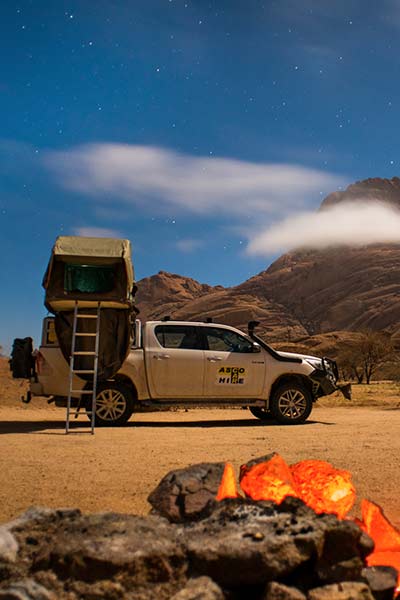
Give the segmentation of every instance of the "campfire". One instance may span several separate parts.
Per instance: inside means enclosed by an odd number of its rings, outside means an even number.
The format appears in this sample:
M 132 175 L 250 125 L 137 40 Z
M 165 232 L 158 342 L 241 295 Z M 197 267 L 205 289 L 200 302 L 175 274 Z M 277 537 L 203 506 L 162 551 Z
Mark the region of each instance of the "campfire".
M 362 516 L 360 520 L 348 518 L 355 500 L 355 490 L 348 471 L 336 469 L 326 462 L 307 460 L 289 466 L 277 453 L 242 464 L 237 482 L 232 464 L 202 463 L 167 473 L 148 498 L 153 510 L 149 516 L 110 513 L 82 515 L 79 510 L 31 509 L 13 521 L 0 527 L 0 598 L 7 600 L 123 600 L 299 600 L 393 600 L 399 592 L 400 532 L 388 522 L 379 506 L 367 500 L 362 501 Z
M 298 498 L 314 510 L 317 514 L 328 513 L 334 514 L 340 519 L 346 519 L 356 499 L 356 492 L 351 480 L 351 475 L 348 471 L 337 469 L 327 462 L 318 460 L 305 460 L 289 466 L 279 454 L 274 454 L 271 458 L 243 465 L 240 470 L 240 487 L 245 496 L 257 501 L 261 500 L 272 501 L 279 504 L 288 496 Z M 400 595 L 400 531 L 393 526 L 384 515 L 381 507 L 365 498 L 362 502 L 362 519 L 354 520 L 374 541 L 374 550 L 367 558 L 367 565 L 372 566 L 392 566 L 399 572 L 396 593 Z M 219 501 L 229 498 L 239 498 L 240 494 L 237 487 L 234 470 L 231 464 L 227 462 L 216 498 Z

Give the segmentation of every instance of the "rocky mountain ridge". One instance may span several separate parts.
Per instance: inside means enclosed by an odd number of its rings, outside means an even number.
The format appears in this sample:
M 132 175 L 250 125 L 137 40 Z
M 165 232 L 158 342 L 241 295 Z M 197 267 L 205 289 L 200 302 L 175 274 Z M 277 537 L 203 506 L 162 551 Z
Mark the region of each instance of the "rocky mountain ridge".
M 222 322 L 245 329 L 248 321 L 254 319 L 260 321 L 260 332 L 271 341 L 290 341 L 303 340 L 308 337 L 338 331 L 349 332 L 367 328 L 378 330 L 385 329 L 400 340 L 400 245 L 378 244 L 358 248 L 341 247 L 325 250 L 305 250 L 288 252 L 279 258 L 265 270 L 239 285 L 230 288 L 214 287 L 199 283 L 192 279 L 163 272 L 139 282 L 138 302 L 142 319 L 157 318 L 168 315 L 176 319 L 203 320 L 210 316 L 217 322 Z M 352 184 L 344 191 L 331 193 L 321 204 L 321 209 L 340 203 L 363 199 L 385 201 L 400 207 L 400 178 L 389 179 L 374 178 Z

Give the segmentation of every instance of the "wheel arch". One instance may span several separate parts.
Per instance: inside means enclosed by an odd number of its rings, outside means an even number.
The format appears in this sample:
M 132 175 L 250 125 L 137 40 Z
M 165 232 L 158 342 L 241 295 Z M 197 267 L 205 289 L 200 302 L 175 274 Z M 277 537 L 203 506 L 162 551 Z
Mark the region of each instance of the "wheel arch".
M 132 399 L 136 402 L 138 399 L 138 394 L 137 389 L 131 378 L 126 375 L 117 373 L 112 379 L 105 380 L 100 383 L 104 383 L 107 381 L 119 383 L 125 387 L 130 391 L 132 395 Z M 89 389 L 91 384 L 91 383 L 87 381 L 83 389 Z
M 285 373 L 287 374 L 280 375 L 273 383 L 271 387 L 269 401 L 273 396 L 275 392 L 280 386 L 295 382 L 295 383 L 303 385 L 305 389 L 309 391 L 312 397 L 313 401 L 315 400 L 315 394 L 313 388 L 313 383 L 310 378 L 304 375 L 297 373 Z
M 113 377 L 113 381 L 114 381 L 123 385 L 130 391 L 132 395 L 132 399 L 137 402 L 138 396 L 138 395 L 136 387 L 132 381 L 129 377 L 123 374 L 117 374 Z

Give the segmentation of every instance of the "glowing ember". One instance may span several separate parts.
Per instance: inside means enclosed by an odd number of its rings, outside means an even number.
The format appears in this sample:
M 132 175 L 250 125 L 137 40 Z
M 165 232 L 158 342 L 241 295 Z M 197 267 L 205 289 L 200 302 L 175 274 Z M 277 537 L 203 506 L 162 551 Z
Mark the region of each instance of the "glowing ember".
M 382 509 L 376 504 L 367 500 L 362 500 L 362 521 L 360 525 L 370 536 L 374 541 L 375 545 L 375 549 L 367 558 L 367 565 L 372 566 L 382 565 L 385 566 L 391 566 L 397 569 L 399 573 L 397 592 L 400 592 L 400 531 L 395 528 L 387 519 L 384 515 Z
M 343 519 L 352 507 L 354 503 L 356 495 L 355 489 L 351 481 L 351 475 L 348 471 L 335 469 L 333 466 L 326 462 L 318 460 L 304 460 L 290 467 L 296 489 L 300 498 L 317 513 L 334 513 L 338 518 Z
M 312 460 L 305 460 L 289 466 L 280 455 L 274 454 L 269 460 L 251 465 L 242 465 L 240 471 L 240 485 L 246 496 L 254 500 L 269 500 L 279 504 L 288 496 L 298 497 L 317 513 L 334 513 L 339 519 L 344 519 L 354 504 L 356 494 L 349 471 L 336 469 L 326 461 Z M 400 594 L 400 532 L 386 519 L 381 508 L 373 502 L 362 500 L 362 520 L 354 520 L 374 541 L 376 550 L 367 557 L 367 565 L 372 566 L 392 566 L 399 572 L 396 594 Z M 227 462 L 216 500 L 239 497 L 232 465 Z
M 237 491 L 235 475 L 233 467 L 230 463 L 226 463 L 220 486 L 217 494 L 216 499 L 220 501 L 226 498 L 237 498 L 239 495 Z
M 279 504 L 286 496 L 298 496 L 295 489 L 293 479 L 290 468 L 280 455 L 276 454 L 268 461 L 256 464 L 250 467 L 242 464 L 240 478 L 240 486 L 247 496 L 255 500 L 270 500 Z

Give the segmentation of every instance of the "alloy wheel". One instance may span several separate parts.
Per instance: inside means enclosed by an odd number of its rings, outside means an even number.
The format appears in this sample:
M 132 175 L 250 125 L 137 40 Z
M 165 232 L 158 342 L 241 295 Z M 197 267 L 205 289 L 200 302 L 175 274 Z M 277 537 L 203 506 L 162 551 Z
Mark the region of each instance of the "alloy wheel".
M 279 398 L 278 403 L 279 410 L 283 417 L 290 419 L 297 419 L 303 415 L 307 408 L 307 401 L 305 395 L 298 389 L 287 389 L 281 394 Z
M 96 398 L 96 415 L 104 421 L 114 421 L 123 416 L 126 409 L 126 399 L 124 396 L 118 389 L 105 389 L 99 392 Z

